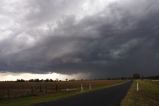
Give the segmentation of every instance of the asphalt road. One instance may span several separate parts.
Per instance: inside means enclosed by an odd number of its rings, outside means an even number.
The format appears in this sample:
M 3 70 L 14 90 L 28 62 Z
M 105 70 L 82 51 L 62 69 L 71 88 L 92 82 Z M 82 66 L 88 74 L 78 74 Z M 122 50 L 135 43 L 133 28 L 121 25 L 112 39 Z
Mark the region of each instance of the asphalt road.
M 128 90 L 132 82 L 130 81 L 124 84 L 108 88 L 100 90 L 87 93 L 82 94 L 67 98 L 55 101 L 51 101 L 49 102 L 36 104 L 35 106 L 120 106 L 121 101 L 127 93 Z

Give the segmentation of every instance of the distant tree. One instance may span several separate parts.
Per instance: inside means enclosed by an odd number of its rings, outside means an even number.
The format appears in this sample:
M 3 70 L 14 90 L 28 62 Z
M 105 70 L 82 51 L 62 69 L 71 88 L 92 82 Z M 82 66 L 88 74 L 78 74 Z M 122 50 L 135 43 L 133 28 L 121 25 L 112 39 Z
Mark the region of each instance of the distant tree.
M 157 76 L 150 76 L 144 77 L 144 79 L 148 79 L 157 80 L 159 79 L 159 75 L 155 75 Z
M 68 80 L 66 77 L 65 81 L 67 82 Z
M 107 78 L 107 80 L 111 80 L 111 78 Z
M 25 80 L 23 79 L 17 79 L 17 82 L 25 82 Z
M 50 80 L 49 79 L 45 79 L 45 82 L 49 82 Z
M 135 73 L 134 75 L 133 73 L 133 79 L 140 79 L 141 77 L 139 73 Z
M 29 82 L 34 82 L 34 80 L 32 79 L 30 79 Z
M 34 82 L 40 82 L 40 80 L 38 79 L 34 79 Z
M 48 81 L 53 82 L 53 80 L 51 79 Z
M 42 80 L 41 78 L 40 82 L 44 82 L 43 78 Z
M 126 77 L 122 77 L 119 79 L 124 80 L 126 79 Z
M 18 82 L 20 82 L 20 79 L 15 80 Z

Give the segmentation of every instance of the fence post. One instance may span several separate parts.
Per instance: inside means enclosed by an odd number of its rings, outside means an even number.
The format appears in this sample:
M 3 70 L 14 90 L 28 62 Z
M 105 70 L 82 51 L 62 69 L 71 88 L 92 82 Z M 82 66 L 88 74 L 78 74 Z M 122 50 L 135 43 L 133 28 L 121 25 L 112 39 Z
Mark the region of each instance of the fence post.
M 40 83 L 40 92 L 42 92 L 42 85 Z
M 31 95 L 34 95 L 34 89 L 32 85 L 31 88 Z
M 81 82 L 81 93 L 83 90 L 83 86 Z
M 58 89 L 58 87 L 57 83 L 55 87 L 56 93 Z
M 45 87 L 45 94 L 47 94 L 47 84 Z
M 8 87 L 7 92 L 7 96 L 9 99 L 10 95 L 10 89 Z
M 93 89 L 92 88 L 91 83 L 89 83 L 89 90 Z

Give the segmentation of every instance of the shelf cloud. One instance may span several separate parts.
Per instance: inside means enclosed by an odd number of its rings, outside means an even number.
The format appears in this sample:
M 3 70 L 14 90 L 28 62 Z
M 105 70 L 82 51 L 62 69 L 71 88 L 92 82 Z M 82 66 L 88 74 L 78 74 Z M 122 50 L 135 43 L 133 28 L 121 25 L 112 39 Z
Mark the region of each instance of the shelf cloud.
M 0 68 L 1 72 L 17 72 L 45 74 L 49 72 L 53 72 L 65 74 L 86 73 L 90 73 L 94 79 L 94 77 L 101 77 L 127 76 L 137 72 L 146 75 L 151 75 L 158 74 L 159 66 L 159 42 L 159 1 L 153 0 L 140 0 L 136 1 L 132 0 L 8 0 L 1 0 L 0 3 Z

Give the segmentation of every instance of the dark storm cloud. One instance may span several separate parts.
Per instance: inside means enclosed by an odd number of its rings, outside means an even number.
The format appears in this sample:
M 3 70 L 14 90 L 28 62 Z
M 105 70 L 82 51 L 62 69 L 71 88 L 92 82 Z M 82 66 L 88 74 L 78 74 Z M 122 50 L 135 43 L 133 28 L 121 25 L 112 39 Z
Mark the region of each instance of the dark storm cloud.
M 92 11 L 92 7 L 88 8 L 89 11 L 83 10 L 81 12 L 82 4 L 86 2 L 73 0 L 70 2 L 63 0 L 51 1 L 53 0 L 32 0 L 32 1 L 23 3 L 22 9 L 28 7 L 28 12 L 23 15 L 20 19 L 21 27 L 15 26 L 15 28 L 11 28 L 5 27 L 9 30 L 15 30 L 9 38 L 0 41 L 0 67 L 2 71 L 25 72 L 44 73 L 48 72 L 69 73 L 91 73 L 95 77 L 117 76 L 128 75 L 137 72 L 147 75 L 152 75 L 158 73 L 159 50 L 158 46 L 159 38 L 158 36 L 159 32 L 159 10 L 158 6 L 159 2 L 155 0 L 147 1 L 149 0 L 140 0 L 136 2 L 132 0 L 114 1 L 105 6 L 102 10 Z M 91 3 L 89 0 L 87 2 Z

